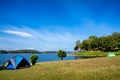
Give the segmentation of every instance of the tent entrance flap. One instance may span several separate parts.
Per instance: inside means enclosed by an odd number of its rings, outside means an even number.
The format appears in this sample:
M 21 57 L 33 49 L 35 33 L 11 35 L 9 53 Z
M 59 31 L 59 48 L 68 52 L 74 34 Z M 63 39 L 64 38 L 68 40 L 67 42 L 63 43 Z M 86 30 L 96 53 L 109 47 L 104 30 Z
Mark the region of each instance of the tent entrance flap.
M 17 67 L 17 69 L 26 68 L 27 68 L 31 65 L 25 60 L 22 60 Z
M 14 68 L 15 67 L 11 64 L 6 68 L 9 70 L 13 70 Z

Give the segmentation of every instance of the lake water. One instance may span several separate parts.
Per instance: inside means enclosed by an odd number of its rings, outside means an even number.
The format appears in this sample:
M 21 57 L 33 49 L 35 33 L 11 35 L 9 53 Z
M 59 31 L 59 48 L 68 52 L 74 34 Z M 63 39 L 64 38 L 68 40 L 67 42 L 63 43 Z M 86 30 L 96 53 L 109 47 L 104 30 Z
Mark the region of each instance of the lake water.
M 57 55 L 56 53 L 48 53 L 44 54 L 37 54 L 39 57 L 40 58 L 36 61 L 38 62 L 42 62 L 55 61 L 59 61 L 60 59 Z M 22 56 L 28 60 L 30 63 L 30 59 L 29 61 L 31 55 L 33 54 L 28 53 L 16 54 L 12 53 L 14 54 L 0 54 L 0 65 L 1 65 L 5 62 L 9 60 L 11 58 L 17 55 L 21 55 Z M 81 58 L 82 60 L 82 57 L 74 56 L 69 56 L 69 53 L 67 53 L 67 57 L 64 58 L 64 60 L 73 60 Z

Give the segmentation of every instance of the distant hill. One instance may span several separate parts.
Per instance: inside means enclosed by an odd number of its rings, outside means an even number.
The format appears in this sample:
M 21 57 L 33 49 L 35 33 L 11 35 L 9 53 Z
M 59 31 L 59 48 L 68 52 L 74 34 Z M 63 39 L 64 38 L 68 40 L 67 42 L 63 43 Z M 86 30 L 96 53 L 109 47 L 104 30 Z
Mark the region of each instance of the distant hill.
M 59 51 L 43 51 L 40 53 L 57 53 Z M 72 51 L 65 51 L 68 53 L 72 53 Z
M 26 49 L 23 49 L 19 50 L 0 50 L 0 53 L 41 53 L 37 50 Z
M 43 51 L 40 53 L 57 53 L 57 51 Z
M 57 53 L 59 51 L 41 51 L 29 49 L 21 49 L 19 50 L 0 50 L 0 53 Z M 73 53 L 70 51 L 65 51 L 68 53 Z

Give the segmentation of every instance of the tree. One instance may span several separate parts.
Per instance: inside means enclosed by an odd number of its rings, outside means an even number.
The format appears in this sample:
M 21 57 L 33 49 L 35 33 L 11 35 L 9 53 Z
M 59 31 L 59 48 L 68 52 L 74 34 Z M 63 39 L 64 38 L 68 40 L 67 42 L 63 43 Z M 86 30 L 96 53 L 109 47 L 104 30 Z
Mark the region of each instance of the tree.
M 78 45 L 77 47 L 76 45 L 74 48 L 75 51 L 79 49 Z
M 63 59 L 63 58 L 67 56 L 66 52 L 63 50 L 59 50 L 57 56 L 61 58 L 62 61 Z
M 32 65 L 35 65 L 37 61 L 39 58 L 39 56 L 34 54 L 34 56 L 33 54 L 30 58 L 30 62 L 31 60 Z
M 93 50 L 91 51 L 97 51 L 98 50 L 107 52 L 105 51 L 116 51 L 120 50 L 120 33 L 119 32 L 115 32 L 113 33 L 112 34 L 112 35 L 105 36 L 99 37 L 94 36 L 90 36 L 88 39 L 84 40 L 83 41 L 80 46 L 80 48 L 85 50 L 89 51 Z M 73 48 L 76 49 L 77 49 L 77 47 Z
M 81 45 L 81 49 L 88 50 L 89 49 L 89 45 L 88 40 L 83 40 L 82 44 Z
M 75 52 L 77 50 L 80 50 L 80 46 L 81 44 L 79 39 L 78 41 L 77 39 L 76 44 L 74 48 Z
M 89 50 L 94 50 L 92 51 L 97 50 L 98 50 L 98 37 L 96 36 L 90 36 L 88 40 L 89 40 Z

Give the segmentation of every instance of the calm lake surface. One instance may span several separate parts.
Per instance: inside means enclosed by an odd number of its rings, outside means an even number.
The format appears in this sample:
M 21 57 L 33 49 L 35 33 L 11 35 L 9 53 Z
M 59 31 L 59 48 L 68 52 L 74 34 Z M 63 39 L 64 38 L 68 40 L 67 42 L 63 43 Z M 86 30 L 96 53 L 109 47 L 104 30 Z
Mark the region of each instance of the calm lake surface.
M 38 58 L 37 62 L 42 62 L 55 61 L 59 61 L 60 59 L 57 55 L 57 53 L 45 53 L 47 54 L 44 53 L 42 54 L 36 54 L 39 56 L 39 60 Z M 29 61 L 31 55 L 33 54 L 29 53 L 25 53 L 19 54 L 15 53 L 17 54 L 11 53 L 9 54 L 0 54 L 0 65 L 1 65 L 5 62 L 9 60 L 11 58 L 17 55 L 21 55 L 22 56 L 28 60 L 30 63 L 30 59 Z M 69 60 L 82 59 L 82 57 L 74 56 L 69 56 L 69 53 L 67 53 L 67 57 L 64 58 L 64 60 Z

